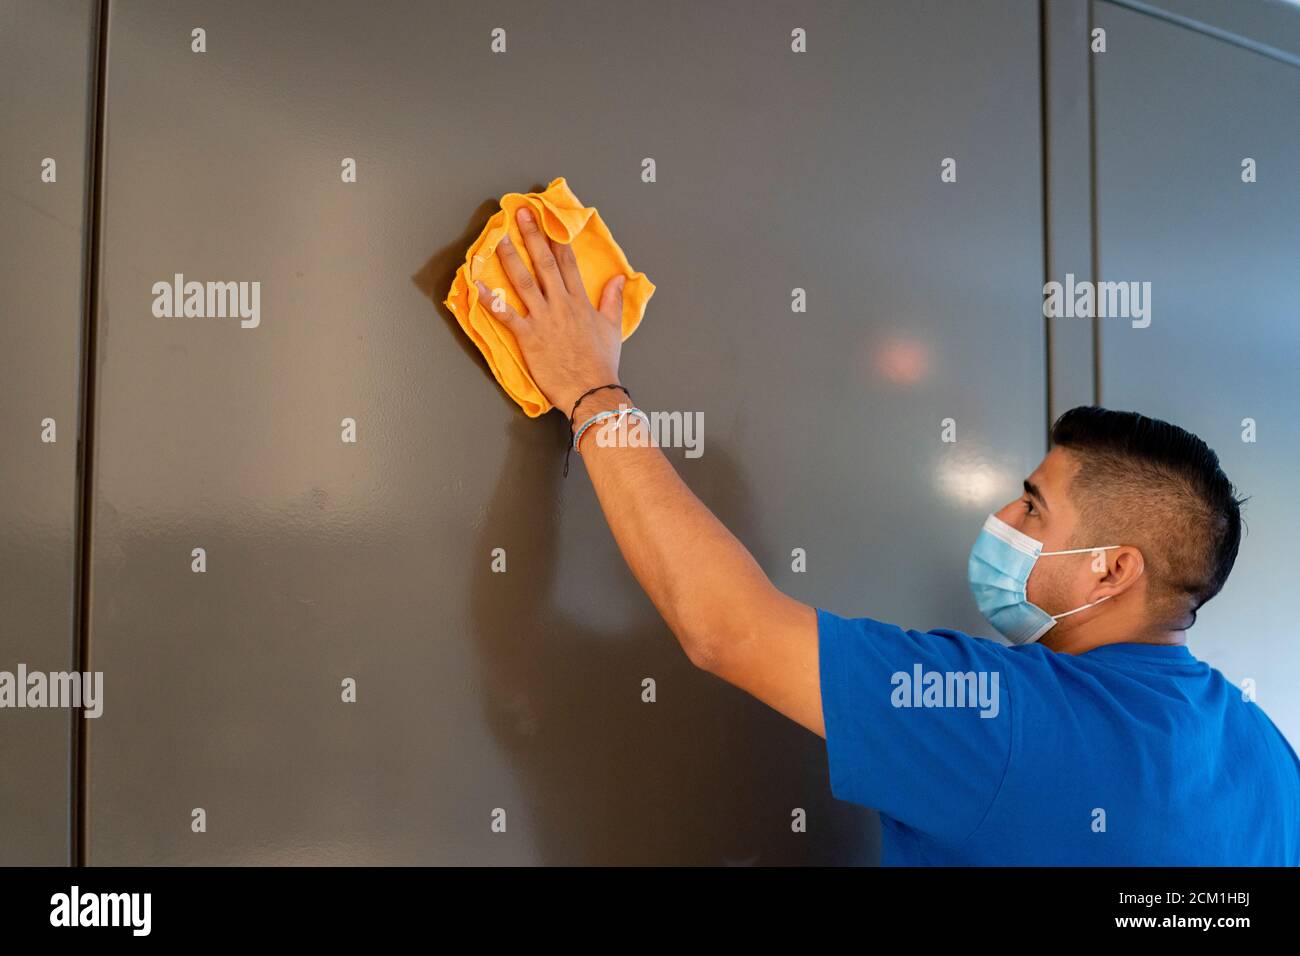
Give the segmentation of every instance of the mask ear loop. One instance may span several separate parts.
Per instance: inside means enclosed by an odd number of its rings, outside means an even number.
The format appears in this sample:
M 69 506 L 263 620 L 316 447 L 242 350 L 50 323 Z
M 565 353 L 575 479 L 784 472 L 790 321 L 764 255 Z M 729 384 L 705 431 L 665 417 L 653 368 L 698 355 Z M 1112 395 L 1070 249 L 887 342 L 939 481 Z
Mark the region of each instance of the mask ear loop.
M 1038 556 L 1062 555 L 1110 550 L 1122 547 L 1123 546 L 1105 546 L 1056 551 L 1041 551 Z
M 1056 615 L 1050 615 L 1054 621 L 1075 614 L 1104 602 L 1105 600 L 1109 600 L 1113 595 L 1108 595 L 1097 601 L 1086 604 L 1073 610 Z
M 1060 555 L 1095 552 L 1116 549 L 1122 546 L 1102 546 L 1100 547 L 1073 549 L 1060 551 L 1040 552 L 1040 556 Z M 1056 615 L 1049 615 L 1054 621 L 1075 614 L 1109 600 L 1114 595 L 1108 595 L 1097 601 L 1089 603 L 1073 610 Z

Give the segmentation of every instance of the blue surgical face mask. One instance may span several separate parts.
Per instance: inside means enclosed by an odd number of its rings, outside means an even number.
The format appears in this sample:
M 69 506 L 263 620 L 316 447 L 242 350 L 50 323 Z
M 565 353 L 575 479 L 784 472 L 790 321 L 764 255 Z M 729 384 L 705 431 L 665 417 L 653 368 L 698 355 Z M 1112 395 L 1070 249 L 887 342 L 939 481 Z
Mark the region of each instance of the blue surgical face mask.
M 1048 552 L 1042 551 L 1043 543 L 1017 530 L 991 514 L 986 521 L 972 549 L 968 566 L 969 585 L 979 610 L 998 631 L 1015 644 L 1027 644 L 1038 640 L 1062 618 L 1099 604 L 1108 597 L 1057 615 L 1050 615 L 1026 599 L 1026 586 L 1031 570 L 1039 557 L 1097 552 L 1121 547 L 1109 546 Z

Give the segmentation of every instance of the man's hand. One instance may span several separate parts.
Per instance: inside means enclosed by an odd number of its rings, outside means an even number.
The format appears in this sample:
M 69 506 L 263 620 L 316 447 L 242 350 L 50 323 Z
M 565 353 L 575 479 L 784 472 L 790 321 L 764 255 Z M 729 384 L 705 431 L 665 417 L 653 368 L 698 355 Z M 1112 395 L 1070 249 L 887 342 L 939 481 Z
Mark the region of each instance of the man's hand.
M 521 317 L 503 298 L 497 297 L 480 281 L 475 280 L 480 294 L 496 316 L 514 335 L 532 377 L 547 399 L 568 417 L 576 400 L 588 389 L 617 382 L 621 340 L 624 276 L 614 276 L 605 286 L 598 309 L 589 301 L 572 247 L 552 240 L 540 229 L 528 206 L 519 209 L 517 220 L 536 274 L 536 279 L 506 235 L 496 249 L 509 280 L 528 311 Z

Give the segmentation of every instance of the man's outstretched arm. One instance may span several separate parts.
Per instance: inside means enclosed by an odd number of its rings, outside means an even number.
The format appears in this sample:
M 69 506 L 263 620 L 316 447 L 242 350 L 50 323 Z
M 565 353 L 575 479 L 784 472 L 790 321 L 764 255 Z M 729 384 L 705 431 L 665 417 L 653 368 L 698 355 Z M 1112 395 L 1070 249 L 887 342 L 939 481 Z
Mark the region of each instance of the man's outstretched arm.
M 630 569 L 694 663 L 747 692 L 824 738 L 818 663 L 818 634 L 815 610 L 777 591 L 747 550 L 687 487 L 658 447 L 598 443 L 596 427 L 584 434 L 580 450 L 609 526 Z M 520 317 L 502 299 L 495 302 L 494 313 L 514 334 L 532 376 L 549 400 L 566 415 L 586 389 L 618 381 L 622 302 L 621 280 L 616 278 L 605 288 L 598 309 L 588 300 L 571 247 L 550 241 L 522 209 L 518 221 L 536 277 L 507 240 L 496 250 L 527 313 Z M 578 424 L 603 410 L 616 411 L 627 398 L 620 390 L 604 389 L 583 399 L 576 417 Z M 493 292 L 480 284 L 479 291 L 491 304 Z

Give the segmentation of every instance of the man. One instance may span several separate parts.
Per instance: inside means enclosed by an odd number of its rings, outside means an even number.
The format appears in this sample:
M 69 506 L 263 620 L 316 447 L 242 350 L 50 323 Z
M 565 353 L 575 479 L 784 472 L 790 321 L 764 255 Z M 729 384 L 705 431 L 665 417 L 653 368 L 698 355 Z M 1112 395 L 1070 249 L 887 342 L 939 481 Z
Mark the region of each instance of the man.
M 1133 414 L 1080 407 L 1062 416 L 1053 429 L 1053 448 L 1024 484 L 1024 494 L 988 519 L 971 553 L 968 574 L 977 604 L 1012 647 L 949 630 L 919 633 L 869 619 L 847 620 L 793 600 L 773 586 L 748 552 L 688 489 L 659 449 L 628 441 L 597 441 L 598 427 L 588 428 L 578 445 L 607 521 L 632 571 L 694 663 L 746 691 L 827 740 L 833 794 L 880 811 L 885 864 L 1118 865 L 1300 865 L 1300 763 L 1284 738 L 1250 697 L 1189 653 L 1185 633 L 1200 606 L 1219 592 L 1234 563 L 1241 535 L 1240 503 L 1210 448 L 1180 428 Z M 497 251 L 527 315 L 499 309 L 540 389 L 578 428 L 627 402 L 617 384 L 622 304 L 618 277 L 604 289 L 598 309 L 587 298 L 571 248 L 548 240 L 524 208 L 518 219 L 536 277 L 507 239 Z M 600 422 L 600 427 L 631 428 L 627 415 Z

